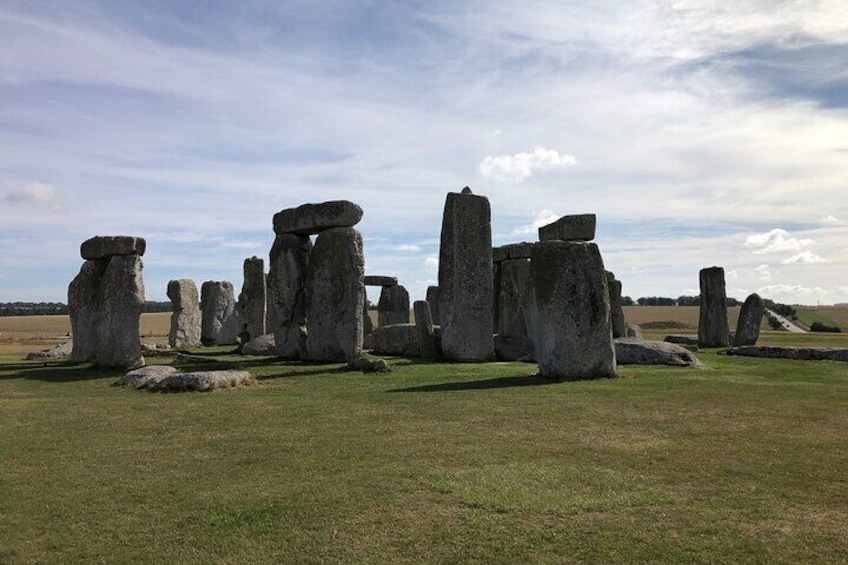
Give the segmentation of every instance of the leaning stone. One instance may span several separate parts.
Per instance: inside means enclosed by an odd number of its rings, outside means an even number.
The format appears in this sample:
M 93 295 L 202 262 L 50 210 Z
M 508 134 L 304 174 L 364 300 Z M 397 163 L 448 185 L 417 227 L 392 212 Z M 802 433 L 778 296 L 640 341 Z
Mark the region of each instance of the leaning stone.
M 706 368 L 702 362 L 686 348 L 676 344 L 665 342 L 640 340 L 632 338 L 620 338 L 615 340 L 616 362 L 621 365 L 635 364 L 644 365 L 663 365 L 700 368 Z
M 727 316 L 727 306 L 724 269 L 720 267 L 710 267 L 700 270 L 700 298 L 698 340 L 699 347 L 721 347 L 729 345 L 729 326 Z
M 202 322 L 201 341 L 204 346 L 219 345 L 229 345 L 237 343 L 239 328 L 233 285 L 228 281 L 205 281 L 201 287 L 201 300 Z M 229 327 L 222 334 L 222 330 L 228 323 Z
M 307 328 L 306 347 L 306 359 L 317 361 L 347 361 L 361 357 L 363 340 L 364 262 L 361 234 L 353 228 L 334 228 L 323 232 L 318 236 L 310 257 L 306 275 L 305 294 Z
M 81 245 L 80 250 L 82 258 L 86 260 L 96 260 L 115 255 L 134 255 L 143 256 L 146 248 L 146 242 L 144 238 L 128 236 L 96 236 L 85 241 Z
M 496 334 L 494 337 L 494 345 L 496 357 L 499 361 L 513 361 L 536 362 L 534 345 L 532 341 L 529 337 L 522 335 Z
M 282 234 L 276 236 L 269 258 L 268 291 L 269 308 L 274 310 L 275 326 L 268 329 L 274 333 L 278 356 L 287 359 L 297 359 L 306 336 L 305 283 L 307 266 L 312 247 L 309 237 L 292 234 Z
M 418 330 L 419 353 L 422 357 L 429 358 L 437 357 L 435 330 L 432 319 L 429 303 L 425 300 L 414 301 L 414 308 L 415 324 Z
M 758 339 L 765 310 L 763 301 L 758 294 L 754 293 L 747 297 L 740 311 L 735 334 L 733 340 L 733 346 L 755 345 Z
M 26 356 L 26 360 L 30 361 L 34 360 L 38 360 L 42 361 L 49 360 L 63 359 L 71 356 L 73 345 L 72 341 L 69 340 L 52 348 L 30 353 Z
M 378 326 L 389 325 L 402 324 L 410 322 L 410 303 L 408 291 L 403 285 L 383 286 L 378 303 Z
M 534 342 L 541 376 L 562 380 L 570 380 L 615 377 L 616 360 L 610 320 L 607 281 L 601 256 L 597 246 L 593 243 L 549 241 L 535 244 L 532 251 L 531 264 L 531 276 L 533 291 Z
M 372 337 L 373 341 L 373 350 L 375 354 L 400 356 L 411 357 L 419 357 L 421 354 L 419 343 L 419 331 L 415 324 L 411 324 L 407 323 L 387 326 L 379 326 L 375 329 Z
M 364 277 L 364 282 L 365 286 L 372 286 L 391 287 L 397 285 L 398 281 L 397 277 L 391 276 L 368 275 Z
M 552 223 L 539 228 L 538 231 L 540 241 L 550 241 L 554 240 L 567 241 L 590 241 L 594 239 L 596 226 L 596 214 L 582 214 L 580 215 L 568 215 L 564 216 Z
M 170 280 L 167 287 L 167 296 L 171 300 L 173 309 L 169 335 L 169 343 L 171 347 L 195 347 L 201 345 L 201 333 L 202 319 L 197 288 L 193 280 L 189 279 Z
M 247 340 L 266 335 L 267 302 L 266 279 L 263 259 L 254 256 L 245 260 L 243 266 L 243 285 L 239 300 L 240 314 L 242 329 L 247 335 Z
M 166 365 L 148 365 L 128 372 L 114 383 L 114 386 L 128 386 L 139 389 L 144 388 L 152 384 L 157 383 L 166 377 L 177 373 L 177 369 L 172 366 Z
M 448 193 L 445 203 L 440 242 L 439 273 L 439 318 L 442 329 L 442 348 L 444 356 L 453 360 L 469 362 L 491 361 L 494 355 L 493 344 L 493 290 L 492 271 L 491 218 L 490 205 L 487 198 L 469 192 L 464 194 Z
M 259 356 L 272 356 L 276 355 L 276 347 L 274 334 L 266 334 L 252 339 L 241 347 L 240 354 L 244 355 Z
M 529 259 L 532 247 L 533 244 L 528 242 L 520 242 L 493 248 L 493 262 L 496 263 L 512 259 Z
M 291 233 L 302 235 L 309 235 L 316 234 L 328 229 L 354 226 L 362 219 L 363 209 L 355 203 L 345 200 L 322 202 L 306 204 L 294 208 L 285 209 L 274 215 L 273 222 L 274 232 L 278 234 Z
M 532 299 L 531 268 L 530 261 L 526 259 L 516 259 L 502 262 L 499 265 L 496 287 L 497 321 L 496 333 L 531 337 L 531 319 Z
M 207 371 L 185 373 L 176 373 L 165 377 L 157 381 L 149 383 L 145 388 L 150 391 L 171 392 L 198 391 L 202 392 L 250 384 L 252 380 L 251 374 L 247 371 L 229 370 Z
M 426 299 L 430 306 L 432 320 L 434 325 L 438 326 L 440 325 L 439 294 L 439 286 L 428 286 L 426 293 Z
M 620 281 L 616 280 L 612 272 L 607 271 L 608 285 L 610 304 L 610 310 L 613 338 L 625 337 L 626 331 L 626 322 L 621 303 L 621 297 L 622 285 Z

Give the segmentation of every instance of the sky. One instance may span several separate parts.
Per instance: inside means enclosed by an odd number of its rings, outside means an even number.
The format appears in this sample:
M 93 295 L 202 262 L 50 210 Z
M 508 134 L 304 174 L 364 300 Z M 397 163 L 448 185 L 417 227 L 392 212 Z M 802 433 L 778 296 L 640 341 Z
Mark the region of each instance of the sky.
M 446 194 L 468 186 L 491 201 L 493 245 L 538 240 L 536 228 L 566 214 L 597 213 L 597 241 L 605 262 L 630 297 L 698 294 L 698 270 L 713 265 L 725 267 L 728 295 L 743 300 L 751 291 L 780 302 L 803 304 L 848 302 L 848 71 L 848 3 L 843 0 L 572 0 L 475 1 L 225 0 L 0 0 L 0 301 L 66 301 L 67 286 L 81 266 L 79 243 L 97 234 L 145 236 L 144 274 L 147 300 L 164 300 L 169 279 L 230 280 L 240 288 L 245 257 L 267 257 L 273 240 L 272 214 L 304 203 L 346 199 L 362 205 L 366 274 L 396 275 L 415 301 L 437 280 L 440 224 Z

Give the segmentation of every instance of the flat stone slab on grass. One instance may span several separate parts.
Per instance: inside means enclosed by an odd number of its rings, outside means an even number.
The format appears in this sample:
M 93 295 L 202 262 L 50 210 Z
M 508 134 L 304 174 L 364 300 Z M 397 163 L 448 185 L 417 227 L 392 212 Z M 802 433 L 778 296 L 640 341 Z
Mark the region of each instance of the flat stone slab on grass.
M 620 338 L 615 340 L 616 363 L 620 365 L 636 364 L 641 365 L 664 365 L 681 367 L 707 368 L 692 352 L 682 346 L 667 342 L 641 340 L 633 338 Z
M 663 340 L 665 342 L 681 345 L 691 345 L 698 346 L 698 340 L 697 336 L 691 335 L 666 335 Z
M 152 383 L 158 382 L 164 378 L 178 372 L 177 368 L 167 365 L 148 365 L 128 372 L 113 384 L 116 386 L 128 386 L 139 389 L 145 388 Z
M 73 346 L 72 341 L 69 340 L 64 343 L 58 345 L 52 348 L 30 353 L 26 356 L 26 360 L 54 360 L 67 358 L 71 355 Z
M 362 219 L 363 211 L 359 205 L 346 200 L 340 200 L 320 203 L 304 204 L 295 208 L 284 209 L 273 216 L 273 229 L 276 234 L 292 233 L 300 235 L 312 235 L 331 228 L 352 227 Z
M 370 275 L 366 275 L 364 278 L 364 285 L 369 286 L 392 287 L 397 285 L 398 281 L 397 277 L 392 276 Z
M 86 260 L 95 260 L 100 259 L 114 255 L 133 255 L 143 256 L 146 249 L 146 243 L 145 238 L 129 236 L 96 236 L 84 241 L 81 245 L 80 250 L 82 258 Z
M 275 334 L 268 334 L 254 338 L 243 345 L 239 354 L 254 356 L 275 356 L 277 353 L 275 338 Z
M 568 215 L 564 216 L 552 223 L 538 228 L 539 240 L 543 242 L 552 240 L 571 241 L 590 241 L 594 239 L 596 227 L 596 214 L 582 214 L 580 215 Z
M 795 360 L 824 360 L 848 362 L 848 348 L 825 348 L 803 347 L 773 346 L 740 346 L 728 349 L 725 353 L 728 355 L 733 355 L 766 358 L 788 359 Z
M 153 392 L 161 392 L 210 391 L 216 389 L 229 388 L 249 384 L 252 378 L 249 372 L 233 370 L 203 371 L 180 373 L 175 367 L 162 365 L 160 366 L 147 366 L 129 372 L 118 380 L 114 385 L 119 386 L 128 386 Z

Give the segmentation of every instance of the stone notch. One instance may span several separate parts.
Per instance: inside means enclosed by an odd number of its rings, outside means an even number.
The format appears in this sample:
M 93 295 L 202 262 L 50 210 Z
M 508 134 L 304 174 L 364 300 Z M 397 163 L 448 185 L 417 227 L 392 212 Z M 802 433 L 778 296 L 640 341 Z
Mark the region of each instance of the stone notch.
M 313 235 L 328 229 L 340 227 L 352 227 L 362 219 L 363 211 L 359 205 L 346 200 L 338 200 L 321 203 L 308 203 L 294 208 L 284 209 L 273 216 L 273 230 L 277 234 L 293 233 L 299 235 Z
M 395 286 L 399 283 L 397 277 L 390 276 L 370 275 L 366 275 L 364 278 L 364 286 L 371 286 L 390 287 Z
M 134 255 L 143 256 L 146 249 L 146 243 L 145 238 L 129 236 L 96 236 L 84 241 L 81 245 L 80 250 L 82 258 L 86 260 L 95 260 L 117 255 Z
M 532 243 L 524 242 L 519 243 L 515 243 L 493 248 L 493 262 L 497 263 L 512 259 L 529 259 L 531 253 Z
M 553 240 L 570 241 L 590 241 L 594 239 L 596 226 L 596 214 L 582 214 L 580 215 L 568 215 L 564 216 L 550 224 L 540 227 L 538 231 L 540 241 L 549 241 Z
M 727 305 L 724 268 L 714 266 L 701 270 L 699 275 L 700 281 L 700 297 L 698 343 L 700 347 L 723 347 L 729 345 L 729 325 L 727 317 Z
M 739 346 L 756 345 L 759 336 L 762 320 L 765 310 L 763 301 L 758 294 L 754 293 L 747 297 L 740 311 L 733 343 L 734 346 Z

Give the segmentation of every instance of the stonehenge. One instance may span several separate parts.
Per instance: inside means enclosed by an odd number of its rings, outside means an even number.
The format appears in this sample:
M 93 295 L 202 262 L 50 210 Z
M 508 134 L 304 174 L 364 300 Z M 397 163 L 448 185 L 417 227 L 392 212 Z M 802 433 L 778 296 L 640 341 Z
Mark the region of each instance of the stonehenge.
M 237 344 L 241 328 L 232 283 L 228 281 L 205 281 L 201 287 L 201 305 L 202 317 L 201 342 L 204 346 Z
M 197 288 L 193 280 L 189 279 L 170 280 L 167 287 L 167 296 L 171 300 L 173 309 L 169 337 L 169 346 L 174 347 L 195 347 L 201 345 L 201 333 L 202 319 Z
M 312 243 L 309 237 L 290 233 L 276 234 L 269 258 L 268 291 L 268 307 L 273 310 L 272 320 L 275 326 L 266 329 L 274 334 L 278 357 L 288 359 L 297 359 L 301 350 L 305 349 L 306 329 L 306 315 L 304 286 L 308 261 L 312 248 Z
M 698 346 L 703 347 L 723 347 L 729 345 L 730 335 L 727 314 L 727 305 L 724 269 L 720 267 L 714 266 L 700 270 L 700 300 L 698 338 Z
M 378 304 L 378 326 L 410 323 L 410 303 L 409 294 L 404 286 L 396 284 L 392 286 L 383 286 L 381 292 Z
M 423 357 L 431 358 L 437 356 L 437 348 L 435 328 L 432 319 L 429 303 L 425 300 L 414 301 L 414 306 L 415 324 L 417 329 L 419 346 L 419 354 Z
M 426 293 L 426 300 L 430 306 L 432 322 L 435 326 L 440 326 L 439 303 L 439 286 L 428 286 Z
M 613 335 L 615 339 L 626 337 L 626 330 L 627 326 L 621 303 L 621 296 L 622 286 L 621 282 L 616 279 L 614 273 L 607 271 L 606 273 L 608 281 L 609 298 L 610 302 L 610 311 Z
M 145 239 L 129 236 L 96 236 L 82 243 L 80 250 L 84 262 L 78 274 L 68 286 L 68 304 L 72 329 L 73 341 L 71 359 L 76 362 L 91 362 L 94 366 L 133 368 L 144 365 L 140 344 L 139 321 L 144 299 L 143 265 L 141 258 L 146 248 Z
M 759 336 L 763 316 L 765 312 L 765 307 L 762 299 L 758 294 L 754 293 L 747 297 L 740 311 L 733 341 L 733 346 L 755 346 Z
M 543 242 L 555 240 L 564 241 L 589 241 L 594 240 L 596 224 L 596 214 L 582 214 L 580 215 L 568 215 L 564 216 L 552 223 L 538 228 L 539 240 Z
M 243 284 L 242 291 L 239 296 L 239 307 L 242 327 L 240 333 L 244 334 L 243 343 L 266 334 L 267 303 L 266 284 L 266 277 L 264 271 L 264 260 L 255 256 L 244 260 L 243 268 Z

